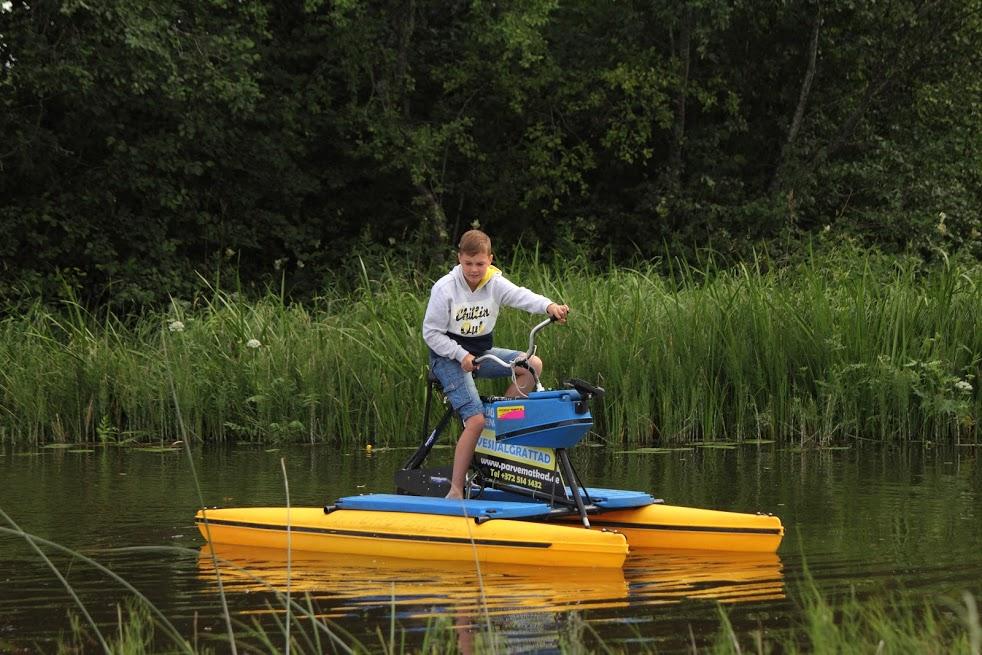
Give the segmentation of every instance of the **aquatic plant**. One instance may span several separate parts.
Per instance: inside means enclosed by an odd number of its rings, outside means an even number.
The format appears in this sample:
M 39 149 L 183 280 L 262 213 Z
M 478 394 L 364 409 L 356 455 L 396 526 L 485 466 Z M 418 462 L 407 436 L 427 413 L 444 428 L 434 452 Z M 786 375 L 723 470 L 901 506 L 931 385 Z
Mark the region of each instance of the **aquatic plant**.
M 570 324 L 544 331 L 539 339 L 547 386 L 573 376 L 600 382 L 609 392 L 595 408 L 597 434 L 608 440 L 634 443 L 769 439 L 806 446 L 852 441 L 976 443 L 982 399 L 978 382 L 982 367 L 982 268 L 956 261 L 928 268 L 921 262 L 852 251 L 814 257 L 782 268 L 762 256 L 755 264 L 733 268 L 679 265 L 666 277 L 649 268 L 599 270 L 575 263 L 561 270 L 540 264 L 533 253 L 504 264 L 513 280 L 571 305 Z M 300 306 L 273 292 L 248 301 L 240 293 L 213 288 L 209 296 L 173 301 L 165 311 L 128 318 L 88 311 L 70 297 L 56 309 L 41 304 L 0 321 L 0 438 L 22 443 L 151 440 L 167 443 L 180 437 L 174 403 L 179 401 L 191 437 L 202 439 L 340 441 L 346 444 L 405 445 L 419 439 L 427 355 L 419 331 L 429 287 L 386 268 L 365 271 L 355 293 L 327 292 L 314 302 Z M 531 319 L 519 311 L 504 312 L 495 335 L 499 345 L 523 348 Z M 500 392 L 494 381 L 483 383 L 486 392 Z
M 903 591 L 896 591 L 883 597 L 863 598 L 853 592 L 838 600 L 820 590 L 813 580 L 808 579 L 800 591 L 797 601 L 800 606 L 799 620 L 787 629 L 766 631 L 762 629 L 741 635 L 733 628 L 724 609 L 720 608 L 721 629 L 711 649 L 717 655 L 760 654 L 778 652 L 794 655 L 800 653 L 881 653 L 885 654 L 934 653 L 977 655 L 982 647 L 982 631 L 976 597 L 966 591 L 959 600 L 945 597 L 918 601 Z

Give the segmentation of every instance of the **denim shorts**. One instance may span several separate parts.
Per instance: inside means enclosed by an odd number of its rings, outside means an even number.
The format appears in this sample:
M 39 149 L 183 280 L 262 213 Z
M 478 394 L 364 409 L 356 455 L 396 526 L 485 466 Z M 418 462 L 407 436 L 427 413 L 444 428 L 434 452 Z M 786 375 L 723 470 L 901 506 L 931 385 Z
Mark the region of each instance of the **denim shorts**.
M 511 377 L 512 369 L 491 361 L 482 362 L 473 374 L 465 372 L 458 361 L 439 356 L 430 351 L 429 357 L 431 370 L 442 385 L 444 394 L 463 422 L 476 414 L 483 414 L 483 405 L 473 378 L 483 378 Z M 484 354 L 493 354 L 509 364 L 525 352 L 499 348 L 492 348 Z

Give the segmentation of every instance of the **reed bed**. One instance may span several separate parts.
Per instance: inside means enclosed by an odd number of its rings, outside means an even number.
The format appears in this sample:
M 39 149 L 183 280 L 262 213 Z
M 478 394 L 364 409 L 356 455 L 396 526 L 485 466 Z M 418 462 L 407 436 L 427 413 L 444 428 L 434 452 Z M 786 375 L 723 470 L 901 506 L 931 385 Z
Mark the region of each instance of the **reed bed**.
M 918 600 L 906 591 L 895 591 L 883 597 L 863 600 L 854 593 L 838 600 L 823 591 L 809 578 L 800 590 L 796 599 L 799 609 L 795 624 L 786 630 L 755 630 L 737 634 L 725 611 L 720 607 L 721 628 L 712 647 L 691 651 L 727 655 L 782 653 L 789 655 L 820 653 L 836 654 L 871 653 L 886 655 L 905 655 L 909 653 L 935 653 L 977 655 L 982 651 L 982 626 L 976 597 L 967 591 L 962 593 L 961 598 L 941 597 Z
M 859 439 L 893 443 L 976 443 L 982 398 L 977 386 L 982 363 L 982 270 L 977 264 L 949 263 L 928 267 L 921 262 L 850 251 L 845 254 L 815 255 L 796 265 L 778 268 L 765 259 L 736 268 L 682 265 L 659 275 L 653 267 L 602 271 L 575 265 L 558 271 L 528 256 L 503 265 L 512 280 L 574 307 L 569 324 L 540 334 L 547 387 L 573 376 L 600 382 L 609 392 L 595 408 L 597 434 L 608 441 L 637 444 L 770 439 L 802 445 L 825 445 Z M 202 439 L 339 441 L 346 444 L 407 445 L 419 439 L 427 358 L 419 330 L 430 287 L 384 267 L 365 271 L 353 292 L 333 292 L 301 306 L 273 292 L 252 301 L 220 289 L 193 300 L 175 299 L 166 310 L 126 318 L 86 310 L 70 299 L 54 309 L 44 305 L 0 319 L 0 440 L 26 443 L 106 441 L 167 441 L 181 439 L 174 403 L 179 405 L 190 434 Z M 535 318 L 507 309 L 495 333 L 498 345 L 522 348 Z M 486 392 L 501 391 L 492 381 Z
M 978 655 L 982 650 L 982 624 L 976 597 L 965 591 L 960 598 L 946 597 L 919 600 L 898 590 L 883 598 L 863 599 L 853 595 L 838 599 L 820 590 L 814 582 L 808 580 L 794 599 L 799 608 L 793 619 L 783 626 L 734 626 L 728 610 L 719 606 L 719 623 L 710 634 L 702 624 L 698 632 L 689 624 L 685 653 L 712 655 L 752 655 L 813 653 L 905 655 L 909 653 L 943 653 L 953 655 Z M 162 652 L 210 653 L 230 651 L 308 654 L 330 652 L 353 654 L 466 653 L 474 654 L 507 652 L 506 639 L 495 627 L 478 623 L 466 630 L 444 615 L 430 619 L 422 635 L 409 636 L 404 626 L 395 624 L 388 634 L 378 631 L 375 639 L 359 639 L 317 616 L 317 609 L 309 596 L 293 603 L 297 611 L 292 624 L 294 634 L 291 639 L 280 604 L 290 602 L 284 597 L 269 605 L 267 614 L 274 621 L 235 621 L 236 635 L 231 638 L 193 634 L 182 638 L 163 635 L 150 609 L 133 599 L 119 606 L 117 625 L 105 630 L 106 652 L 134 655 Z M 591 653 L 663 653 L 658 637 L 639 634 L 626 646 L 599 634 L 587 618 L 572 612 L 556 631 L 557 652 L 572 655 Z M 70 634 L 60 640 L 60 652 L 87 652 L 97 643 L 96 630 L 76 618 L 72 620 Z

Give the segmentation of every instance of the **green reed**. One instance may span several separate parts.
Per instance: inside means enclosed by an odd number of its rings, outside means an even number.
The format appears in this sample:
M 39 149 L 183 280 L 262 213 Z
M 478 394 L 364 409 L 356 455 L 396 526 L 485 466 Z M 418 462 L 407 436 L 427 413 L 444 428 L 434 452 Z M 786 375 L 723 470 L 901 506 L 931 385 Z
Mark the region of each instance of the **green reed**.
M 822 592 L 809 577 L 795 599 L 799 607 L 794 624 L 783 630 L 761 629 L 737 633 L 726 612 L 720 607 L 721 628 L 713 645 L 701 651 L 722 655 L 763 655 L 767 653 L 784 653 L 791 655 L 809 653 L 876 653 L 886 655 L 905 655 L 909 653 L 925 653 L 977 655 L 982 651 L 982 631 L 977 598 L 966 590 L 958 600 L 947 596 L 917 600 L 907 592 L 895 591 L 883 597 L 861 599 L 854 591 L 841 600 Z
M 511 280 L 573 306 L 569 324 L 542 332 L 539 340 L 547 387 L 573 376 L 601 383 L 609 393 L 594 406 L 599 436 L 627 442 L 774 439 L 806 445 L 868 439 L 883 442 L 976 442 L 982 398 L 978 388 L 982 357 L 982 269 L 977 265 L 950 263 L 929 268 L 918 262 L 850 251 L 779 267 L 765 259 L 736 268 L 678 265 L 667 275 L 645 268 L 599 271 L 579 264 L 560 270 L 523 255 L 503 265 Z M 175 400 L 192 435 L 205 439 L 342 441 L 348 444 L 403 445 L 418 440 L 425 391 L 426 351 L 419 330 L 430 287 L 385 268 L 365 271 L 354 293 L 331 292 L 305 305 L 290 303 L 274 292 L 252 301 L 222 290 L 188 301 L 175 299 L 165 311 L 124 318 L 86 311 L 70 299 L 55 310 L 41 305 L 0 322 L 0 438 L 21 442 L 179 439 Z M 496 344 L 523 349 L 535 318 L 506 309 L 496 331 Z M 500 392 L 504 386 L 486 381 L 485 392 Z
M 982 351 L 982 331 L 978 330 L 982 297 L 980 270 L 949 267 L 923 271 L 913 264 L 886 263 L 868 260 L 846 262 L 815 260 L 793 269 L 762 273 L 759 267 L 707 273 L 685 267 L 674 280 L 639 272 L 617 271 L 570 294 L 584 310 L 591 334 L 572 350 L 578 355 L 568 365 L 587 375 L 596 370 L 609 383 L 615 396 L 603 404 L 608 434 L 643 440 L 653 437 L 693 440 L 768 438 L 808 442 L 860 437 L 888 441 L 975 439 L 980 397 L 976 389 Z
M 982 630 L 976 597 L 966 592 L 958 599 L 943 597 L 917 601 L 898 591 L 885 598 L 861 599 L 853 594 L 837 601 L 809 580 L 794 598 L 800 609 L 789 623 L 781 627 L 737 628 L 730 619 L 731 609 L 719 608 L 719 624 L 714 634 L 696 633 L 690 626 L 687 653 L 710 655 L 751 655 L 812 653 L 905 655 L 909 653 L 942 653 L 954 655 L 978 655 L 982 646 Z M 410 639 L 402 626 L 391 636 L 379 636 L 375 643 L 344 635 L 345 641 L 331 642 L 320 635 L 323 629 L 335 629 L 315 615 L 315 606 L 308 604 L 294 625 L 296 632 L 289 651 L 298 654 L 336 652 L 363 654 L 444 653 L 505 653 L 500 635 L 492 628 L 479 630 L 461 643 L 461 629 L 447 616 L 438 616 L 428 623 L 422 636 Z M 156 625 L 150 612 L 141 604 L 130 601 L 120 606 L 117 626 L 106 634 L 109 644 L 106 651 L 128 655 L 163 652 L 192 643 L 194 653 L 224 652 L 230 645 L 221 638 L 194 636 L 161 650 L 165 641 L 155 634 Z M 632 639 L 629 647 L 605 640 L 582 615 L 571 613 L 557 631 L 558 652 L 574 655 L 589 653 L 661 653 L 657 640 Z M 267 622 L 238 623 L 238 644 L 250 652 L 284 652 L 284 624 L 279 619 L 282 608 L 268 607 Z M 61 642 L 63 652 L 80 652 L 93 644 L 92 631 L 83 622 L 74 620 L 69 637 Z

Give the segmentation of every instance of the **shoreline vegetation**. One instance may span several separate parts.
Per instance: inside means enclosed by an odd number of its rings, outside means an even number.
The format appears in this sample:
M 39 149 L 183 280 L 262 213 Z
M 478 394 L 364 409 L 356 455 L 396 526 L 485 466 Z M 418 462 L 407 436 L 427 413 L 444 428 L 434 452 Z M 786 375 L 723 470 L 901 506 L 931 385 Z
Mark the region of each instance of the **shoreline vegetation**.
M 573 307 L 569 325 L 549 328 L 539 338 L 547 388 L 575 376 L 600 383 L 609 392 L 595 408 L 595 432 L 608 442 L 641 445 L 766 440 L 804 447 L 848 444 L 858 440 L 889 444 L 977 444 L 982 397 L 978 388 L 982 364 L 982 267 L 973 262 L 943 261 L 937 264 L 845 249 L 781 267 L 765 258 L 735 267 L 678 265 L 665 276 L 652 267 L 598 269 L 574 263 L 561 269 L 529 255 L 504 264 L 510 278 Z M 128 317 L 88 310 L 70 298 L 54 308 L 40 303 L 0 319 L 0 441 L 26 446 L 58 442 L 165 442 L 183 438 L 176 406 L 191 436 L 200 440 L 341 442 L 346 445 L 398 446 L 416 443 L 421 424 L 426 360 L 420 325 L 429 285 L 390 266 L 363 267 L 361 281 L 352 291 L 330 291 L 306 304 L 291 303 L 273 290 L 255 299 L 221 289 L 190 300 L 173 299 L 169 308 Z M 523 348 L 532 316 L 506 311 L 495 334 L 497 345 Z
M 752 611 L 735 625 L 732 607 L 718 604 L 718 625 L 700 625 L 697 633 L 689 623 L 687 636 L 675 636 L 672 651 L 729 655 L 780 653 L 940 653 L 978 655 L 982 646 L 982 628 L 976 596 L 965 590 L 959 598 L 944 596 L 920 600 L 899 589 L 885 598 L 861 599 L 854 591 L 838 596 L 823 591 L 807 576 L 794 601 L 801 612 L 789 625 L 774 625 L 762 611 L 757 617 L 757 629 L 747 627 L 757 613 Z M 459 617 L 435 614 L 421 631 L 409 631 L 393 618 L 387 631 L 377 628 L 375 636 L 357 637 L 320 616 L 311 595 L 289 596 L 277 591 L 266 607 L 273 621 L 236 622 L 233 635 L 194 633 L 189 639 L 173 634 L 174 627 L 167 623 L 160 626 L 151 609 L 133 598 L 117 605 L 117 625 L 104 626 L 100 635 L 70 612 L 71 631 L 59 639 L 59 652 L 83 652 L 101 640 L 112 652 L 133 655 L 156 652 L 166 641 L 175 652 L 195 653 L 258 648 L 272 652 L 308 653 L 337 652 L 361 654 L 378 653 L 498 653 L 508 651 L 508 637 L 479 616 Z M 628 639 L 629 646 L 601 637 L 586 618 L 573 611 L 555 633 L 557 652 L 569 654 L 592 653 L 660 653 L 665 644 L 653 639 Z

